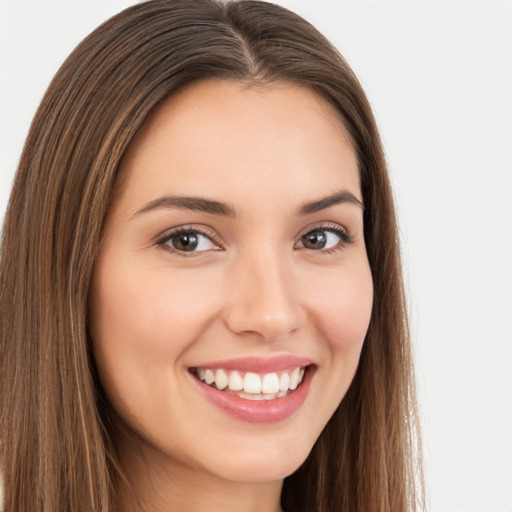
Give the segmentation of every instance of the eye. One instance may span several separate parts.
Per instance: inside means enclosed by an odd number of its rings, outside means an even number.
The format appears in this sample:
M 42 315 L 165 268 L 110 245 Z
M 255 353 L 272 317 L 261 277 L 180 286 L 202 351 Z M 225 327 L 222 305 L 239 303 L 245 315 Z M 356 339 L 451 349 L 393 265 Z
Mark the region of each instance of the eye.
M 158 241 L 158 245 L 170 248 L 170 249 L 178 252 L 187 253 L 201 252 L 215 250 L 219 250 L 219 246 L 207 235 L 198 230 L 190 229 L 179 229 L 168 234 L 162 239 Z
M 325 251 L 334 250 L 338 248 L 341 248 L 352 241 L 351 237 L 345 231 L 340 228 L 316 228 L 302 235 L 298 244 L 298 247 L 312 250 Z

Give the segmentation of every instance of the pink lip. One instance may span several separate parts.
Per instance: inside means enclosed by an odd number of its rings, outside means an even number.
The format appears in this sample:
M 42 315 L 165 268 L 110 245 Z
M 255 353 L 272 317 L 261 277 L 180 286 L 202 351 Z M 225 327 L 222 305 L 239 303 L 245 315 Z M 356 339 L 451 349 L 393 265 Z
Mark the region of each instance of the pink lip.
M 239 420 L 255 423 L 273 423 L 281 421 L 287 418 L 299 409 L 305 400 L 308 394 L 311 381 L 316 370 L 316 366 L 309 366 L 304 376 L 302 383 L 293 391 L 283 397 L 268 400 L 256 401 L 243 399 L 239 397 L 216 389 L 208 385 L 191 375 L 190 376 L 208 400 L 224 412 L 233 417 Z M 259 365 L 249 367 L 244 365 L 243 369 L 247 371 L 264 372 Z M 222 367 L 228 369 L 228 366 L 217 366 L 216 362 L 214 368 Z M 290 365 L 286 365 L 281 369 L 286 369 Z M 271 367 L 275 370 L 275 366 Z
M 292 368 L 309 366 L 313 363 L 310 359 L 288 355 L 271 358 L 266 358 L 250 357 L 210 362 L 195 366 L 195 368 L 212 369 L 222 369 L 232 371 L 236 371 L 260 373 L 266 373 L 282 371 Z

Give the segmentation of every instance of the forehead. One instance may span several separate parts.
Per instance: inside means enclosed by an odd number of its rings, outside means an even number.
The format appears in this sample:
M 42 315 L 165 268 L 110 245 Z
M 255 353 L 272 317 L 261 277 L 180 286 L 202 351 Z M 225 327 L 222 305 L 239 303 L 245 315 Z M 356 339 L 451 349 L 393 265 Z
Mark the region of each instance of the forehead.
M 157 193 L 213 195 L 220 199 L 233 199 L 226 196 L 232 193 L 243 199 L 257 194 L 272 195 L 277 190 L 276 198 L 285 191 L 289 195 L 320 195 L 344 188 L 360 198 L 359 172 L 355 152 L 349 136 L 336 110 L 326 100 L 307 88 L 284 82 L 249 86 L 236 82 L 207 81 L 193 84 L 163 102 L 143 126 L 130 146 L 122 165 L 123 187 L 149 199 Z

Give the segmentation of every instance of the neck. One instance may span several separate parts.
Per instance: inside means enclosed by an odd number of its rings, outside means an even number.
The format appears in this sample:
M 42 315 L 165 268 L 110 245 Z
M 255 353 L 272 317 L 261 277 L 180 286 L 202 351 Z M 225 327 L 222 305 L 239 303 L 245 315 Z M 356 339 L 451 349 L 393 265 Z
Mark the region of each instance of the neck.
M 283 480 L 266 482 L 242 482 L 227 480 L 198 467 L 190 467 L 153 449 L 149 456 L 146 450 L 136 454 L 131 451 L 121 449 L 121 468 L 126 479 L 118 484 L 119 511 L 128 512 L 202 512 L 223 512 L 234 509 L 238 512 L 281 512 L 280 498 Z

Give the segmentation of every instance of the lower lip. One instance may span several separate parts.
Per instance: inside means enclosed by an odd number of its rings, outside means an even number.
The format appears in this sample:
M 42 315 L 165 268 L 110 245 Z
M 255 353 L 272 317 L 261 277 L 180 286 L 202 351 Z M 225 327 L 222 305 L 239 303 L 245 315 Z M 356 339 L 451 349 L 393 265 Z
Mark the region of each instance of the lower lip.
M 208 385 L 191 375 L 191 377 L 196 383 L 204 394 L 211 402 L 225 413 L 239 420 L 254 423 L 273 423 L 281 421 L 289 417 L 300 408 L 308 395 L 310 383 L 314 373 L 314 367 L 308 367 L 303 380 L 299 386 L 293 391 L 283 397 L 267 400 L 247 400 L 216 389 Z

